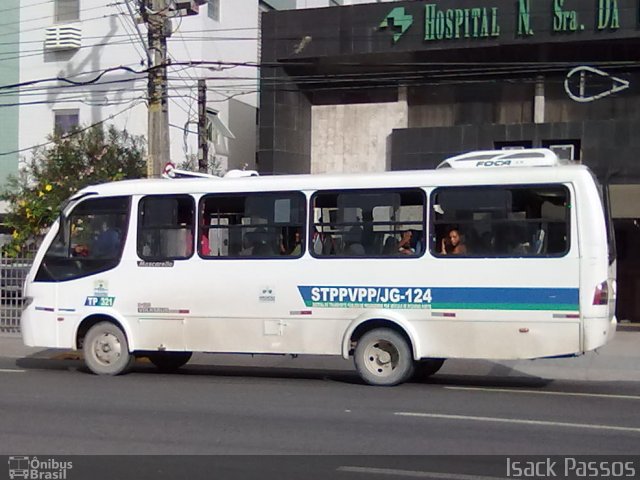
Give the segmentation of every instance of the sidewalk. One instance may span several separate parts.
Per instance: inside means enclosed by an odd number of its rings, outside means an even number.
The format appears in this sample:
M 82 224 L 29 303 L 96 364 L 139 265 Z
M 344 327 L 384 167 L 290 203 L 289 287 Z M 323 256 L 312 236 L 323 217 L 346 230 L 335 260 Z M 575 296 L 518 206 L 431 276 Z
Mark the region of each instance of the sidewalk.
M 505 361 L 469 360 L 452 359 L 446 362 L 439 374 L 447 375 L 470 375 L 504 377 L 534 377 L 547 379 L 593 381 L 619 381 L 640 382 L 640 325 L 624 325 L 619 328 L 613 341 L 600 349 L 579 357 L 546 359 Z M 353 370 L 353 362 L 339 357 L 319 356 L 300 356 L 294 359 L 290 356 L 269 355 L 195 354 L 190 364 L 195 365 L 226 367 L 245 367 L 312 370 L 343 371 Z M 78 351 L 69 356 L 67 350 L 51 349 L 24 346 L 19 334 L 0 333 L 0 357 L 15 359 L 28 357 L 46 359 L 78 359 Z

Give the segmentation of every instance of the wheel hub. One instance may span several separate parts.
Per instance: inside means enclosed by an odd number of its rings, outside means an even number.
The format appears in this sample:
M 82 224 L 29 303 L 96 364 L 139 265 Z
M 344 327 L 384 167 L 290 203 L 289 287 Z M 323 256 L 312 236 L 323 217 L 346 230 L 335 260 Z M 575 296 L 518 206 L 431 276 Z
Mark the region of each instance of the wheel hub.
M 366 366 L 369 371 L 379 376 L 386 376 L 391 375 L 398 363 L 399 354 L 395 346 L 388 342 L 377 341 L 379 342 L 372 342 L 366 350 Z
M 121 345 L 117 337 L 111 334 L 106 334 L 96 339 L 94 351 L 97 360 L 104 364 L 112 364 L 120 357 L 121 351 Z

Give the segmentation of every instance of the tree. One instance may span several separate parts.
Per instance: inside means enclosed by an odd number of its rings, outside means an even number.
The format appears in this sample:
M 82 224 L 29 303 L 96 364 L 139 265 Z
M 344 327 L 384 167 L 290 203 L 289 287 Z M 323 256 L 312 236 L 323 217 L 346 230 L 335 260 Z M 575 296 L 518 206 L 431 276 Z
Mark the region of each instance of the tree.
M 13 230 L 12 241 L 3 247 L 6 254 L 16 256 L 28 245 L 38 241 L 59 215 L 59 209 L 62 203 L 74 193 L 88 185 L 146 176 L 146 165 L 144 159 L 144 140 L 140 137 L 131 136 L 126 130 L 121 131 L 110 125 L 106 130 L 101 126 L 95 126 L 90 128 L 78 130 L 69 135 L 52 137 L 50 146 L 35 150 L 31 157 L 20 170 L 19 174 L 8 179 L 7 187 L 0 197 L 9 203 L 4 224 Z

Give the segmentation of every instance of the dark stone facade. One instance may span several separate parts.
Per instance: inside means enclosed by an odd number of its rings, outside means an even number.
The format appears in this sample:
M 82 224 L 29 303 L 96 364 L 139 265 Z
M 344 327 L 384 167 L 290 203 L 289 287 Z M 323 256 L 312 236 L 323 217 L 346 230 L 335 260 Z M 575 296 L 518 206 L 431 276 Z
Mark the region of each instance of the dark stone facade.
M 521 141 L 542 147 L 547 141 L 570 140 L 578 143 L 580 160 L 592 167 L 602 180 L 613 183 L 640 183 L 640 164 L 637 160 L 640 118 L 640 4 L 635 0 L 516 0 L 441 0 L 380 3 L 344 7 L 272 12 L 263 15 L 258 167 L 262 173 L 305 173 L 310 171 L 311 105 L 395 101 L 399 86 L 407 86 L 415 94 L 409 94 L 409 128 L 393 131 L 390 140 L 391 169 L 431 168 L 447 156 L 478 148 L 493 148 L 498 144 Z M 630 83 L 629 88 L 591 103 L 576 103 L 563 92 L 565 75 L 576 65 L 590 65 Z M 545 123 L 533 124 L 533 103 L 535 83 L 541 74 L 545 80 Z M 441 38 L 425 39 L 429 23 L 427 10 L 441 12 Z M 586 86 L 587 93 L 610 89 L 610 78 L 595 76 Z M 452 114 L 443 120 L 429 113 L 434 101 L 446 102 Z M 395 40 L 402 28 L 388 17 L 397 8 L 404 9 L 397 18 L 411 17 L 412 24 Z

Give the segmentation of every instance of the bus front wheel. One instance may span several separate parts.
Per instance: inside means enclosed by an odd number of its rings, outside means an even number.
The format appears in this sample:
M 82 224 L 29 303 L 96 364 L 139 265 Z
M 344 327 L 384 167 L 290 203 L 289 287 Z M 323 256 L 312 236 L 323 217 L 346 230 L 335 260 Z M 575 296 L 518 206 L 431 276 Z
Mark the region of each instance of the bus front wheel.
M 134 358 L 129 352 L 127 339 L 123 331 L 117 326 L 109 322 L 100 322 L 89 329 L 83 343 L 84 360 L 87 367 L 94 373 L 100 375 L 116 375 L 124 373 L 129 369 L 133 362 Z
M 394 386 L 407 380 L 413 375 L 414 365 L 410 347 L 404 337 L 395 331 L 387 328 L 378 328 L 368 332 L 359 339 L 354 354 L 354 360 L 356 368 L 361 378 L 368 384 L 378 386 Z
M 178 369 L 186 364 L 192 356 L 192 352 L 150 352 L 148 357 L 152 364 L 162 371 L 173 371 Z

